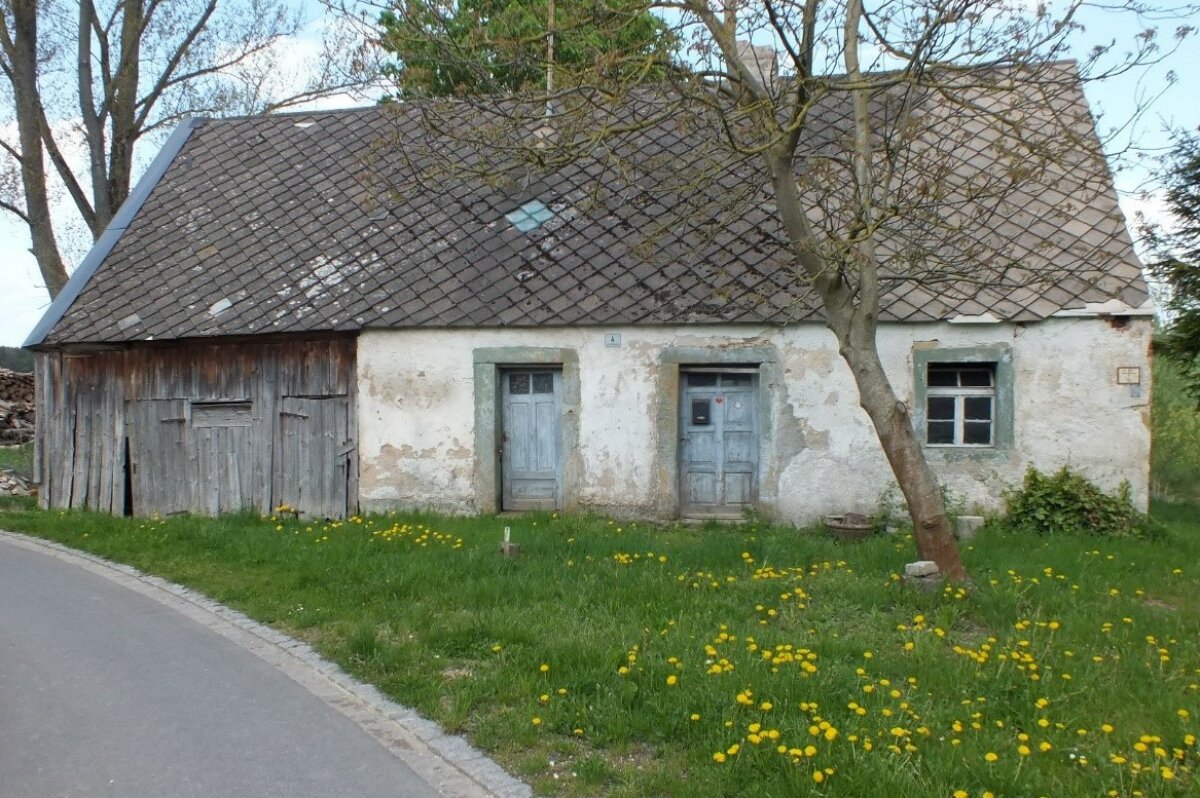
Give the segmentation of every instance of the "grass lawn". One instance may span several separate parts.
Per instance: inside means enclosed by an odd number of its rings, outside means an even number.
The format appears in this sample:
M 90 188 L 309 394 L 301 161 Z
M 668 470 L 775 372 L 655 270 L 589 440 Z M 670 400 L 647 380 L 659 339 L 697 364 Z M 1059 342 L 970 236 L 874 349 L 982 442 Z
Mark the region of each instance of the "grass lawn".
M 322 524 L 243 517 L 154 521 L 32 511 L 27 503 L 8 502 L 0 526 L 64 542 L 190 586 L 309 642 L 351 672 L 478 744 L 542 793 L 560 795 L 663 796 L 1074 796 L 1197 795 L 1200 720 L 1200 506 L 1162 504 L 1155 511 L 1171 532 L 1165 541 L 1017 537 L 987 530 L 963 551 L 975 585 L 929 593 L 903 587 L 896 573 L 914 556 L 911 539 L 900 536 L 839 545 L 812 533 L 759 526 L 664 529 L 594 518 L 483 519 L 396 515 Z M 504 524 L 511 524 L 524 553 L 512 560 L 497 554 Z
M 25 478 L 30 478 L 32 474 L 33 443 L 14 446 L 0 446 L 0 470 L 12 471 Z

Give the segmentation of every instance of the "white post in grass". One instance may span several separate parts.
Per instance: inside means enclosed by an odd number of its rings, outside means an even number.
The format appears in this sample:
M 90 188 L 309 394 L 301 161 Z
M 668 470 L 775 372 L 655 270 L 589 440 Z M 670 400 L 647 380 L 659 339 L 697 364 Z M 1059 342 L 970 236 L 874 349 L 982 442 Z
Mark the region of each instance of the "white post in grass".
M 503 541 L 500 548 L 502 555 L 510 557 L 517 556 L 520 552 L 520 545 L 511 542 L 511 528 L 507 526 L 504 529 Z

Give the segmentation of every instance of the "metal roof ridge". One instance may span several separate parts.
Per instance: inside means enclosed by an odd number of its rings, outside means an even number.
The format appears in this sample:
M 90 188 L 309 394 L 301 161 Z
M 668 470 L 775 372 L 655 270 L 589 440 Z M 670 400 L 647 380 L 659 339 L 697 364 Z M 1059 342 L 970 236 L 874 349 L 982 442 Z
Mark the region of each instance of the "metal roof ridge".
M 182 121 L 173 132 L 103 232 L 90 249 L 24 342 L 21 347 L 29 348 L 41 345 L 52 330 L 62 319 L 117 243 L 185 144 L 193 131 L 206 121 L 206 117 L 192 117 Z

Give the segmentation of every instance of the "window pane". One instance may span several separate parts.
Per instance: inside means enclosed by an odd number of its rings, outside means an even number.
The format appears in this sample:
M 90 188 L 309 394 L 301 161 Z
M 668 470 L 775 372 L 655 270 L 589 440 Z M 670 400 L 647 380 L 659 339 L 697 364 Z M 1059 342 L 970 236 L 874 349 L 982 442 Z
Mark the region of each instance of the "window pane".
M 954 421 L 929 421 L 927 424 L 927 442 L 931 444 L 950 444 L 954 443 Z
M 931 396 L 927 398 L 927 418 L 931 420 L 949 420 L 953 421 L 955 417 L 955 401 L 954 397 Z
M 751 383 L 752 376 L 748 374 L 725 374 L 720 376 L 722 385 L 726 387 L 748 387 Z
M 718 375 L 714 373 L 692 373 L 688 375 L 688 384 L 693 387 L 713 387 L 717 385 L 717 379 Z
M 957 386 L 957 371 L 953 366 L 949 366 L 942 364 L 929 364 L 927 378 L 929 387 L 952 387 Z
M 532 375 L 532 393 L 537 394 L 542 394 L 553 393 L 553 375 L 549 373 L 538 373 Z
M 967 444 L 986 445 L 992 443 L 991 436 L 992 424 L 988 421 L 968 421 L 964 423 L 964 439 L 963 443 Z
M 985 367 L 979 367 L 965 368 L 960 371 L 960 384 L 965 387 L 990 387 L 993 383 L 993 368 L 990 364 Z
M 509 375 L 509 393 L 514 395 L 530 393 L 530 374 L 526 373 L 513 373 Z
M 990 421 L 992 418 L 992 397 L 965 397 L 964 402 L 965 406 L 964 411 L 964 417 L 968 420 L 981 420 Z

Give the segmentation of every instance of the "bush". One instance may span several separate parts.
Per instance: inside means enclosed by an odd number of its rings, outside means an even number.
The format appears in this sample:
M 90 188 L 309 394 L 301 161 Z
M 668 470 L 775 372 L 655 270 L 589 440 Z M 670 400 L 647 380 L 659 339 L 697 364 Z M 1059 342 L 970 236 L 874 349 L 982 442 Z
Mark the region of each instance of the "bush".
M 1123 481 L 1116 495 L 1105 494 L 1101 489 L 1081 475 L 1065 467 L 1053 475 L 1046 475 L 1031 466 L 1027 471 L 1021 489 L 1005 492 L 1006 514 L 1001 525 L 1013 532 L 1043 535 L 1059 534 L 1110 537 L 1158 537 L 1162 531 L 1148 516 L 1138 511 L 1131 502 L 1129 484 Z
M 1200 412 L 1194 399 L 1186 391 L 1186 380 L 1179 366 L 1166 358 L 1155 358 L 1153 382 L 1151 490 L 1156 497 L 1178 500 L 1200 500 Z

